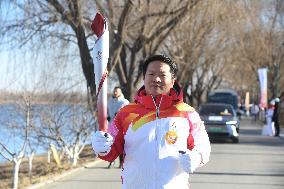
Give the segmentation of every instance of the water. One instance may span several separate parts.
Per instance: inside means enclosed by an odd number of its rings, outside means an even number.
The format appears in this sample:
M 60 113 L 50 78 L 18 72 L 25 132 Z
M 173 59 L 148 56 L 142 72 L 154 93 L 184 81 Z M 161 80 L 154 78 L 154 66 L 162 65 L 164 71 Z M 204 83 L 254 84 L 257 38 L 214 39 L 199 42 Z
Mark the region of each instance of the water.
M 32 149 L 35 150 L 36 154 L 40 154 L 46 152 L 50 143 L 57 144 L 52 138 L 56 138 L 56 132 L 61 133 L 63 139 L 70 144 L 74 143 L 75 138 L 78 134 L 78 132 L 83 136 L 91 133 L 95 124 L 92 114 L 82 105 L 58 104 L 52 105 L 33 105 L 31 108 L 31 122 L 32 128 L 29 128 L 28 132 L 29 138 L 29 142 L 26 149 L 26 156 L 30 153 Z M 18 153 L 23 146 L 25 133 L 24 130 L 26 122 L 26 116 L 25 109 L 15 104 L 2 104 L 0 107 L 0 142 L 13 153 Z M 0 162 L 6 161 L 0 154 Z M 4 152 L 2 147 L 0 144 L 0 151 Z M 43 137 L 44 135 L 50 138 Z

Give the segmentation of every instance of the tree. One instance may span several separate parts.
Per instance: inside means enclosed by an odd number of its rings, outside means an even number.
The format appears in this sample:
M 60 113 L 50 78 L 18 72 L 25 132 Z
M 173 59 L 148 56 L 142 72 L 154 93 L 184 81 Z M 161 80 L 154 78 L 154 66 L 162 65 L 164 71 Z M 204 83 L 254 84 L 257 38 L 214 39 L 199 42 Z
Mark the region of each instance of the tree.
M 9 144 L 7 144 L 3 141 L 0 142 L 0 155 L 6 159 L 7 160 L 13 163 L 13 170 L 12 187 L 13 189 L 17 189 L 18 187 L 19 173 L 19 169 L 22 161 L 25 156 L 26 152 L 27 145 L 29 140 L 29 130 L 31 119 L 30 115 L 31 111 L 31 103 L 29 98 L 27 97 L 23 97 L 24 106 L 22 107 L 23 109 L 20 108 L 21 112 L 16 112 L 21 114 L 20 115 L 19 120 L 24 119 L 24 125 L 21 124 L 23 123 L 17 123 L 16 119 L 15 119 L 14 115 L 13 117 L 15 120 L 8 120 L 8 122 L 9 126 L 16 131 L 18 136 L 18 131 L 23 132 L 24 132 L 24 138 L 18 146 L 16 152 L 14 152 L 6 146 Z M 15 140 L 11 142 L 15 144 L 18 142 Z M 21 113 L 25 113 L 22 116 Z M 7 133 L 11 133 L 11 131 Z
M 49 0 L 45 1 L 41 0 L 28 0 L 24 1 L 11 1 L 12 6 L 20 16 L 11 15 L 11 9 L 6 8 L 9 16 L 2 20 L 2 28 L 0 31 L 2 43 L 9 44 L 11 48 L 16 47 L 22 47 L 29 44 L 31 49 L 43 49 L 47 45 L 54 47 L 55 51 L 59 48 L 73 50 L 69 55 L 78 49 L 82 70 L 86 79 L 87 84 L 94 101 L 95 84 L 94 79 L 92 58 L 90 52 L 94 40 L 94 36 L 90 30 L 90 25 L 92 18 L 97 9 L 109 20 L 110 26 L 111 44 L 110 71 L 115 68 L 121 85 L 124 92 L 129 99 L 132 99 L 132 94 L 133 88 L 137 87 L 139 79 L 141 75 L 138 68 L 143 56 L 155 53 L 160 45 L 166 37 L 182 19 L 190 9 L 200 2 L 199 0 L 175 1 L 168 1 L 161 4 L 160 1 L 134 1 L 130 0 L 124 1 L 109 1 L 103 2 L 99 1 L 79 0 L 67 1 L 69 0 Z M 40 39 L 41 43 L 37 43 Z M 63 52 L 67 55 L 69 53 Z
M 224 18 L 223 17 L 228 14 L 228 11 L 226 3 L 219 1 L 220 2 L 210 1 L 204 1 L 197 5 L 187 14 L 185 19 L 173 31 L 165 45 L 168 52 L 178 62 L 180 71 L 179 70 L 178 79 L 184 87 L 184 94 L 187 94 L 187 88 L 191 86 L 191 96 L 186 96 L 189 98 L 190 104 L 197 106 L 204 101 L 204 98 L 207 92 L 219 86 L 223 79 L 222 77 L 224 72 L 229 65 L 227 63 L 229 55 L 230 43 L 223 27 Z M 175 49 L 171 47 L 175 45 Z
M 134 89 L 138 89 L 140 82 L 142 73 L 141 68 L 144 58 L 161 50 L 161 46 L 172 31 L 175 26 L 182 21 L 187 13 L 200 2 L 195 0 L 179 1 L 164 1 L 162 5 L 159 1 L 131 1 L 130 0 L 123 2 L 121 1 L 102 3 L 97 2 L 97 7 L 109 18 L 111 29 L 111 34 L 113 41 L 111 51 L 113 55 L 111 58 L 111 65 L 110 63 L 111 70 L 115 69 L 121 86 L 126 97 L 132 100 Z
M 21 48 L 26 51 L 35 52 L 35 54 L 47 54 L 47 57 L 53 57 L 55 60 L 59 58 L 68 56 L 73 60 L 81 61 L 82 71 L 86 79 L 88 88 L 90 89 L 91 94 L 94 94 L 95 87 L 92 60 L 89 45 L 87 40 L 92 35 L 90 30 L 91 18 L 95 11 L 95 5 L 90 1 L 84 1 L 78 0 L 70 1 L 66 0 L 62 1 L 54 0 L 35 0 L 28 0 L 24 1 L 17 1 L 3 2 L 1 7 L 2 9 L 2 14 L 5 15 L 1 21 L 2 26 L 0 30 L 1 42 L 2 48 L 7 47 L 12 51 L 16 48 Z M 47 50 L 46 46 L 52 47 Z M 70 62 L 70 58 L 66 60 Z
M 257 69 L 264 67 L 268 68 L 268 91 L 271 98 L 279 96 L 283 97 L 284 91 L 279 86 L 283 85 L 284 79 L 282 76 L 284 71 L 283 64 L 283 56 L 284 52 L 283 43 L 284 32 L 283 11 L 283 1 L 250 1 L 237 4 L 234 8 L 234 13 L 239 16 L 238 22 L 235 23 L 230 29 L 234 36 L 236 44 L 235 49 L 235 60 L 239 62 L 243 69 L 241 74 L 245 76 L 243 71 L 250 72 L 249 76 L 253 75 L 253 78 L 246 79 L 248 89 L 250 88 L 256 91 L 258 85 L 256 85 L 258 80 Z
M 230 86 L 243 90 L 255 89 L 257 78 L 256 70 L 260 67 L 269 67 L 269 78 L 272 90 L 270 96 L 284 96 L 280 86 L 283 82 L 283 41 L 283 2 L 279 0 L 261 1 L 202 1 L 198 0 L 174 1 L 167 0 L 162 3 L 157 0 L 152 1 L 130 0 L 107 1 L 75 0 L 27 0 L 25 1 L 17 1 L 5 2 L 1 4 L 2 12 L 0 35 L 1 44 L 9 44 L 11 48 L 21 47 L 28 51 L 46 53 L 46 45 L 51 46 L 47 54 L 55 60 L 59 57 L 69 57 L 64 61 L 71 62 L 79 62 L 93 101 L 95 103 L 95 92 L 92 58 L 91 52 L 95 39 L 90 29 L 90 24 L 96 11 L 100 12 L 106 17 L 110 27 L 110 47 L 109 72 L 112 76 L 116 75 L 126 97 L 131 100 L 135 89 L 141 84 L 141 66 L 145 57 L 155 53 L 166 52 L 172 52 L 173 57 L 180 62 L 187 62 L 181 65 L 182 71 L 179 75 L 185 87 L 193 82 L 193 78 L 198 77 L 197 86 L 193 85 L 193 94 L 198 102 L 198 98 L 209 90 L 218 86 Z M 248 81 L 242 77 L 243 71 L 255 75 L 254 79 Z M 210 70 L 202 65 L 213 66 Z M 12 8 L 17 9 L 12 14 Z M 3 5 L 10 4 L 11 8 Z
M 44 145 L 48 148 L 50 144 L 53 144 L 63 151 L 67 156 L 73 166 L 77 166 L 77 160 L 79 159 L 79 155 L 84 148 L 94 128 L 94 119 L 87 108 L 82 104 L 51 104 L 45 105 L 37 106 L 36 110 L 35 121 L 37 124 L 33 126 L 33 133 L 36 138 Z

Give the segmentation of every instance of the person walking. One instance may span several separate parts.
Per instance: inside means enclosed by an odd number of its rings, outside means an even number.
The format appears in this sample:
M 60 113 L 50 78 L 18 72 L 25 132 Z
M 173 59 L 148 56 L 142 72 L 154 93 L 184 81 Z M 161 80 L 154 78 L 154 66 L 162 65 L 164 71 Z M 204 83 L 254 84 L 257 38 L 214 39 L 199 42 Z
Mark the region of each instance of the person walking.
M 275 134 L 275 130 L 274 123 L 272 119 L 273 119 L 273 115 L 275 110 L 274 111 L 275 107 L 275 101 L 274 100 L 270 101 L 270 102 L 266 111 L 266 126 L 265 124 L 262 130 L 262 135 L 267 136 L 274 136 Z
M 206 164 L 209 160 L 211 148 L 208 136 L 203 123 L 195 109 L 183 102 L 183 96 L 182 89 L 176 80 L 177 71 L 177 66 L 175 62 L 166 55 L 154 55 L 145 60 L 143 67 L 143 78 L 144 84 L 137 92 L 134 103 L 131 103 L 120 109 L 108 129 L 107 133 L 100 131 L 96 131 L 92 138 L 92 146 L 95 153 L 100 158 L 107 161 L 112 161 L 122 153 L 124 157 L 121 176 L 123 189 L 170 189 L 174 188 L 189 189 L 189 174 L 194 172 L 197 168 Z
M 272 118 L 272 122 L 274 122 L 275 132 L 275 136 L 278 137 L 280 133 L 279 118 L 280 111 L 279 108 L 279 104 L 280 100 L 279 98 L 275 98 L 274 101 L 275 102 L 273 115 Z
M 121 88 L 117 86 L 113 89 L 113 93 L 112 98 L 111 97 L 108 101 L 108 109 L 107 107 L 108 113 L 108 120 L 110 124 L 113 120 L 118 111 L 123 107 L 129 104 L 129 101 L 126 99 L 125 99 L 123 94 Z M 123 154 L 119 155 L 119 168 L 121 168 L 123 159 Z M 115 161 L 113 161 L 109 163 L 108 168 L 110 168 L 115 165 Z
M 259 108 L 257 104 L 255 103 L 254 102 L 251 108 L 251 114 L 253 118 L 253 121 L 256 122 L 258 118 L 259 110 Z

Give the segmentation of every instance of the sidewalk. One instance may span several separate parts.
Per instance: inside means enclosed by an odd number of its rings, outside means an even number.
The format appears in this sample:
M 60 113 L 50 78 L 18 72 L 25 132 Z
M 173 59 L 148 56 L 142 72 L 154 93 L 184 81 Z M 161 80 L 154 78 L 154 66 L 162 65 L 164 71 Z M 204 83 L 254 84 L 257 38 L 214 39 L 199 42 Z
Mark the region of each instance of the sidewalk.
M 248 125 L 255 126 L 259 127 L 260 131 L 266 124 L 266 123 L 259 120 L 258 119 L 255 123 L 252 119 L 252 117 L 248 116 L 242 116 L 241 121 L 242 122 L 243 122 L 243 125 L 250 126 Z M 284 138 L 284 127 L 281 127 L 283 125 L 280 125 L 280 134 L 278 135 L 282 138 Z M 242 128 L 242 123 L 241 125 Z
M 24 188 L 25 189 L 37 189 L 41 188 L 46 185 L 54 182 L 62 178 L 77 172 L 86 168 L 93 167 L 102 162 L 103 160 L 97 158 L 92 162 L 87 163 L 81 167 L 75 168 L 59 175 L 54 176 L 51 178 L 36 184 L 34 184 Z

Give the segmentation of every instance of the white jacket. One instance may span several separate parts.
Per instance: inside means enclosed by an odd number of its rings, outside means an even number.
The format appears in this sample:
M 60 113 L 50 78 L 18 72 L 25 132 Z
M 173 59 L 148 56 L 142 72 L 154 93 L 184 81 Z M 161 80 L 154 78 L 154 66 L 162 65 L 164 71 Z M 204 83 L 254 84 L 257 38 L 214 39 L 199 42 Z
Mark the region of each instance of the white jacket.
M 98 156 L 102 159 L 109 161 L 113 161 L 116 157 L 122 153 L 124 154 L 124 161 L 122 169 L 122 181 L 123 189 L 171 189 L 175 188 L 182 189 L 189 189 L 189 173 L 184 171 L 180 162 L 180 155 L 179 151 L 183 151 L 190 150 L 197 158 L 192 161 L 198 161 L 190 166 L 200 167 L 208 162 L 211 149 L 209 139 L 204 126 L 197 112 L 190 106 L 182 102 L 182 94 L 171 90 L 170 95 L 161 95 L 156 98 L 156 104 L 161 104 L 157 109 L 151 96 L 146 96 L 142 89 L 138 92 L 135 103 L 131 103 L 120 110 L 109 128 L 109 133 L 114 137 L 114 142 L 109 153 L 105 156 Z

